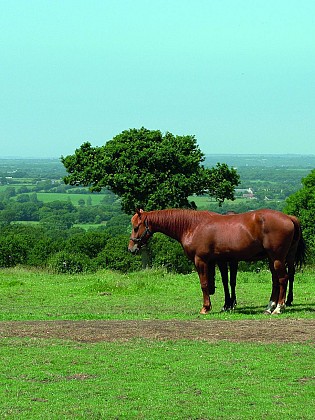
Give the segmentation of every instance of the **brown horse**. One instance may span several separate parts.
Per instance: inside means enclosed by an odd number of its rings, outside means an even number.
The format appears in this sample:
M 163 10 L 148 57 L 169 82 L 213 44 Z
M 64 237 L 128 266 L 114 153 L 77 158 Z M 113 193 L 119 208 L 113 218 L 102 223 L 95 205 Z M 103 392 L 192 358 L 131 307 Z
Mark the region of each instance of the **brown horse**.
M 298 243 L 295 256 L 291 255 L 286 262 L 287 264 L 289 289 L 286 302 L 286 306 L 291 306 L 293 301 L 293 288 L 295 272 L 296 267 L 301 268 L 304 263 L 305 265 L 306 253 L 306 245 L 302 235 L 302 232 L 299 220 L 294 216 L 289 215 L 295 227 L 295 234 L 294 241 Z M 220 261 L 218 265 L 220 272 L 224 289 L 225 299 L 224 305 L 222 309 L 224 311 L 233 310 L 237 304 L 236 297 L 236 283 L 238 267 L 238 261 L 229 261 L 231 262 Z M 273 302 L 271 297 L 270 301 L 265 311 L 267 313 L 271 313 L 276 306 L 276 302 Z M 229 288 L 229 268 L 230 270 L 230 282 L 231 294 Z M 238 213 L 232 212 L 228 212 L 229 215 Z M 218 213 L 209 212 L 213 215 Z
M 214 294 L 215 289 L 213 276 L 215 263 L 222 263 L 239 261 L 243 260 L 248 261 L 268 258 L 273 284 L 270 301 L 275 302 L 276 307 L 270 307 L 270 313 L 277 314 L 281 312 L 285 305 L 286 290 L 288 278 L 286 263 L 295 258 L 299 242 L 294 222 L 289 216 L 277 211 L 267 209 L 238 214 L 226 215 L 221 215 L 204 211 L 172 209 L 147 212 L 140 210 L 132 217 L 132 232 L 128 248 L 131 253 L 137 252 L 155 232 L 160 232 L 180 242 L 187 256 L 195 265 L 199 276 L 203 297 L 203 306 L 200 312 L 204 315 L 211 310 L 210 294 Z

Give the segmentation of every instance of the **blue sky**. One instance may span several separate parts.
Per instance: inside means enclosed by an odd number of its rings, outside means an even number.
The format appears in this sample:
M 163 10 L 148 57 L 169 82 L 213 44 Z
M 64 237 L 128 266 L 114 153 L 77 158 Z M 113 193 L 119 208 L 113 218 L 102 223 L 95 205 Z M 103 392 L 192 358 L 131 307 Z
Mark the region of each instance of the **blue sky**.
M 0 146 L 0 156 L 39 157 L 57 157 L 70 154 L 86 140 L 95 145 L 101 145 L 123 130 L 143 127 L 180 134 L 194 134 L 201 149 L 206 154 L 226 153 L 247 154 L 286 153 L 315 154 L 315 1 L 311 0 L 88 0 L 0 0 Z

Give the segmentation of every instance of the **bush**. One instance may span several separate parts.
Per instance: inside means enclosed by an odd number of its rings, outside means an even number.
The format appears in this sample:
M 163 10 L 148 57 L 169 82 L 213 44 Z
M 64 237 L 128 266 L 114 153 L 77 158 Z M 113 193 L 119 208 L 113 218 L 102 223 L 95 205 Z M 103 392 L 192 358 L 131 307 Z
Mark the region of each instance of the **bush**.
M 268 270 L 268 261 L 266 260 L 260 260 L 251 262 L 241 261 L 239 262 L 238 271 L 247 272 L 259 272 L 264 270 Z
M 25 262 L 27 253 L 27 250 L 24 245 L 19 240 L 19 238 L 15 238 L 12 236 L 8 236 L 0 238 L 0 267 L 12 267 L 18 264 L 21 264 Z
M 103 268 L 108 268 L 113 270 L 117 270 L 123 272 L 136 271 L 142 269 L 141 261 L 141 257 L 138 255 L 133 255 L 128 252 L 127 247 L 128 247 L 129 235 L 119 235 L 109 239 L 106 244 L 103 251 L 99 254 L 96 260 L 98 267 Z
M 14 266 L 18 264 L 26 264 L 29 251 L 33 248 L 36 241 L 42 234 L 41 230 L 36 228 L 17 224 L 18 225 L 11 225 L 3 226 L 0 230 L 0 267 L 10 267 Z
M 155 234 L 149 243 L 149 251 L 151 262 L 152 268 L 157 268 L 164 267 L 170 272 L 185 274 L 192 272 L 194 266 L 190 260 L 186 256 L 180 244 L 176 241 L 162 234 Z
M 83 254 L 79 254 L 69 253 L 64 251 L 60 251 L 54 255 L 49 258 L 48 263 L 48 268 L 53 272 L 59 274 L 63 273 L 76 274 L 81 273 L 92 272 L 96 271 L 95 265 L 87 256 Z
M 59 251 L 59 247 L 60 241 L 55 241 L 48 237 L 42 237 L 37 241 L 31 249 L 30 248 L 27 260 L 27 265 L 39 267 L 45 267 L 50 256 L 54 254 Z
M 91 230 L 87 232 L 79 232 L 73 235 L 66 241 L 64 249 L 71 253 L 80 253 L 85 255 L 92 259 L 96 257 L 104 248 L 110 236 L 106 231 L 100 231 Z

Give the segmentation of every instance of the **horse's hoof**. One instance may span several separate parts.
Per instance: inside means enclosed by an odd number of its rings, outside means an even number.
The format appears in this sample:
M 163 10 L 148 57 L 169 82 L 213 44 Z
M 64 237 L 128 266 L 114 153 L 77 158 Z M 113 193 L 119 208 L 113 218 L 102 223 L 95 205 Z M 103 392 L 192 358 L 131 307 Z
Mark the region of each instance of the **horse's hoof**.
M 200 309 L 200 314 L 206 315 L 207 314 L 211 311 L 212 307 L 211 309 L 211 306 L 207 307 L 202 307 L 201 311 Z
M 221 310 L 221 312 L 230 312 L 234 310 L 234 307 L 229 305 L 224 305 Z
M 284 312 L 285 308 L 285 304 L 277 304 L 277 305 L 273 312 L 272 311 L 272 315 L 278 315 Z
M 267 306 L 263 313 L 267 315 L 271 315 L 275 309 L 277 305 L 276 304 L 275 302 L 271 301 L 270 301 Z
M 292 301 L 286 301 L 285 305 L 288 306 L 292 306 Z

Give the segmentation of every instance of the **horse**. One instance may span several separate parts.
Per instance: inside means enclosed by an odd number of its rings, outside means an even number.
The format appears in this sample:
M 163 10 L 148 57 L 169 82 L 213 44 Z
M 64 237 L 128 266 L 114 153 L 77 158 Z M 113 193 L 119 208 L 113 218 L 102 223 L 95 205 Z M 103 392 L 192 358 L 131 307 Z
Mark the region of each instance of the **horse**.
M 271 272 L 273 285 L 269 305 L 269 312 L 273 314 L 280 314 L 285 306 L 286 291 L 288 279 L 287 264 L 290 272 L 291 268 L 289 264 L 296 255 L 299 242 L 294 221 L 288 216 L 276 210 L 264 209 L 237 214 L 227 215 L 214 214 L 206 211 L 201 211 L 181 209 L 170 209 L 146 212 L 138 209 L 131 219 L 132 231 L 128 246 L 128 250 L 132 253 L 138 252 L 147 242 L 155 232 L 160 232 L 178 241 L 182 246 L 187 257 L 194 263 L 199 277 L 203 298 L 203 305 L 200 311 L 201 314 L 207 314 L 211 309 L 210 295 L 215 293 L 214 275 L 214 268 L 216 263 L 259 260 L 267 257 L 269 261 L 269 268 Z
M 288 282 L 289 288 L 286 303 L 285 301 L 286 306 L 291 306 L 293 301 L 293 289 L 295 272 L 296 268 L 300 268 L 305 264 L 306 254 L 306 244 L 303 237 L 300 223 L 297 217 L 289 215 L 295 227 L 295 239 L 298 243 L 296 250 L 296 254 L 286 261 L 288 273 Z M 223 311 L 233 310 L 237 304 L 236 295 L 236 283 L 238 268 L 238 261 L 233 261 L 227 262 L 221 261 L 217 264 L 221 275 L 222 283 L 224 288 L 225 300 L 222 310 Z M 270 313 L 275 308 L 276 304 L 271 297 L 265 312 Z M 229 268 L 230 270 L 230 282 L 231 294 L 229 288 Z M 231 211 L 224 214 L 238 214 Z M 209 212 L 213 215 L 218 213 Z

